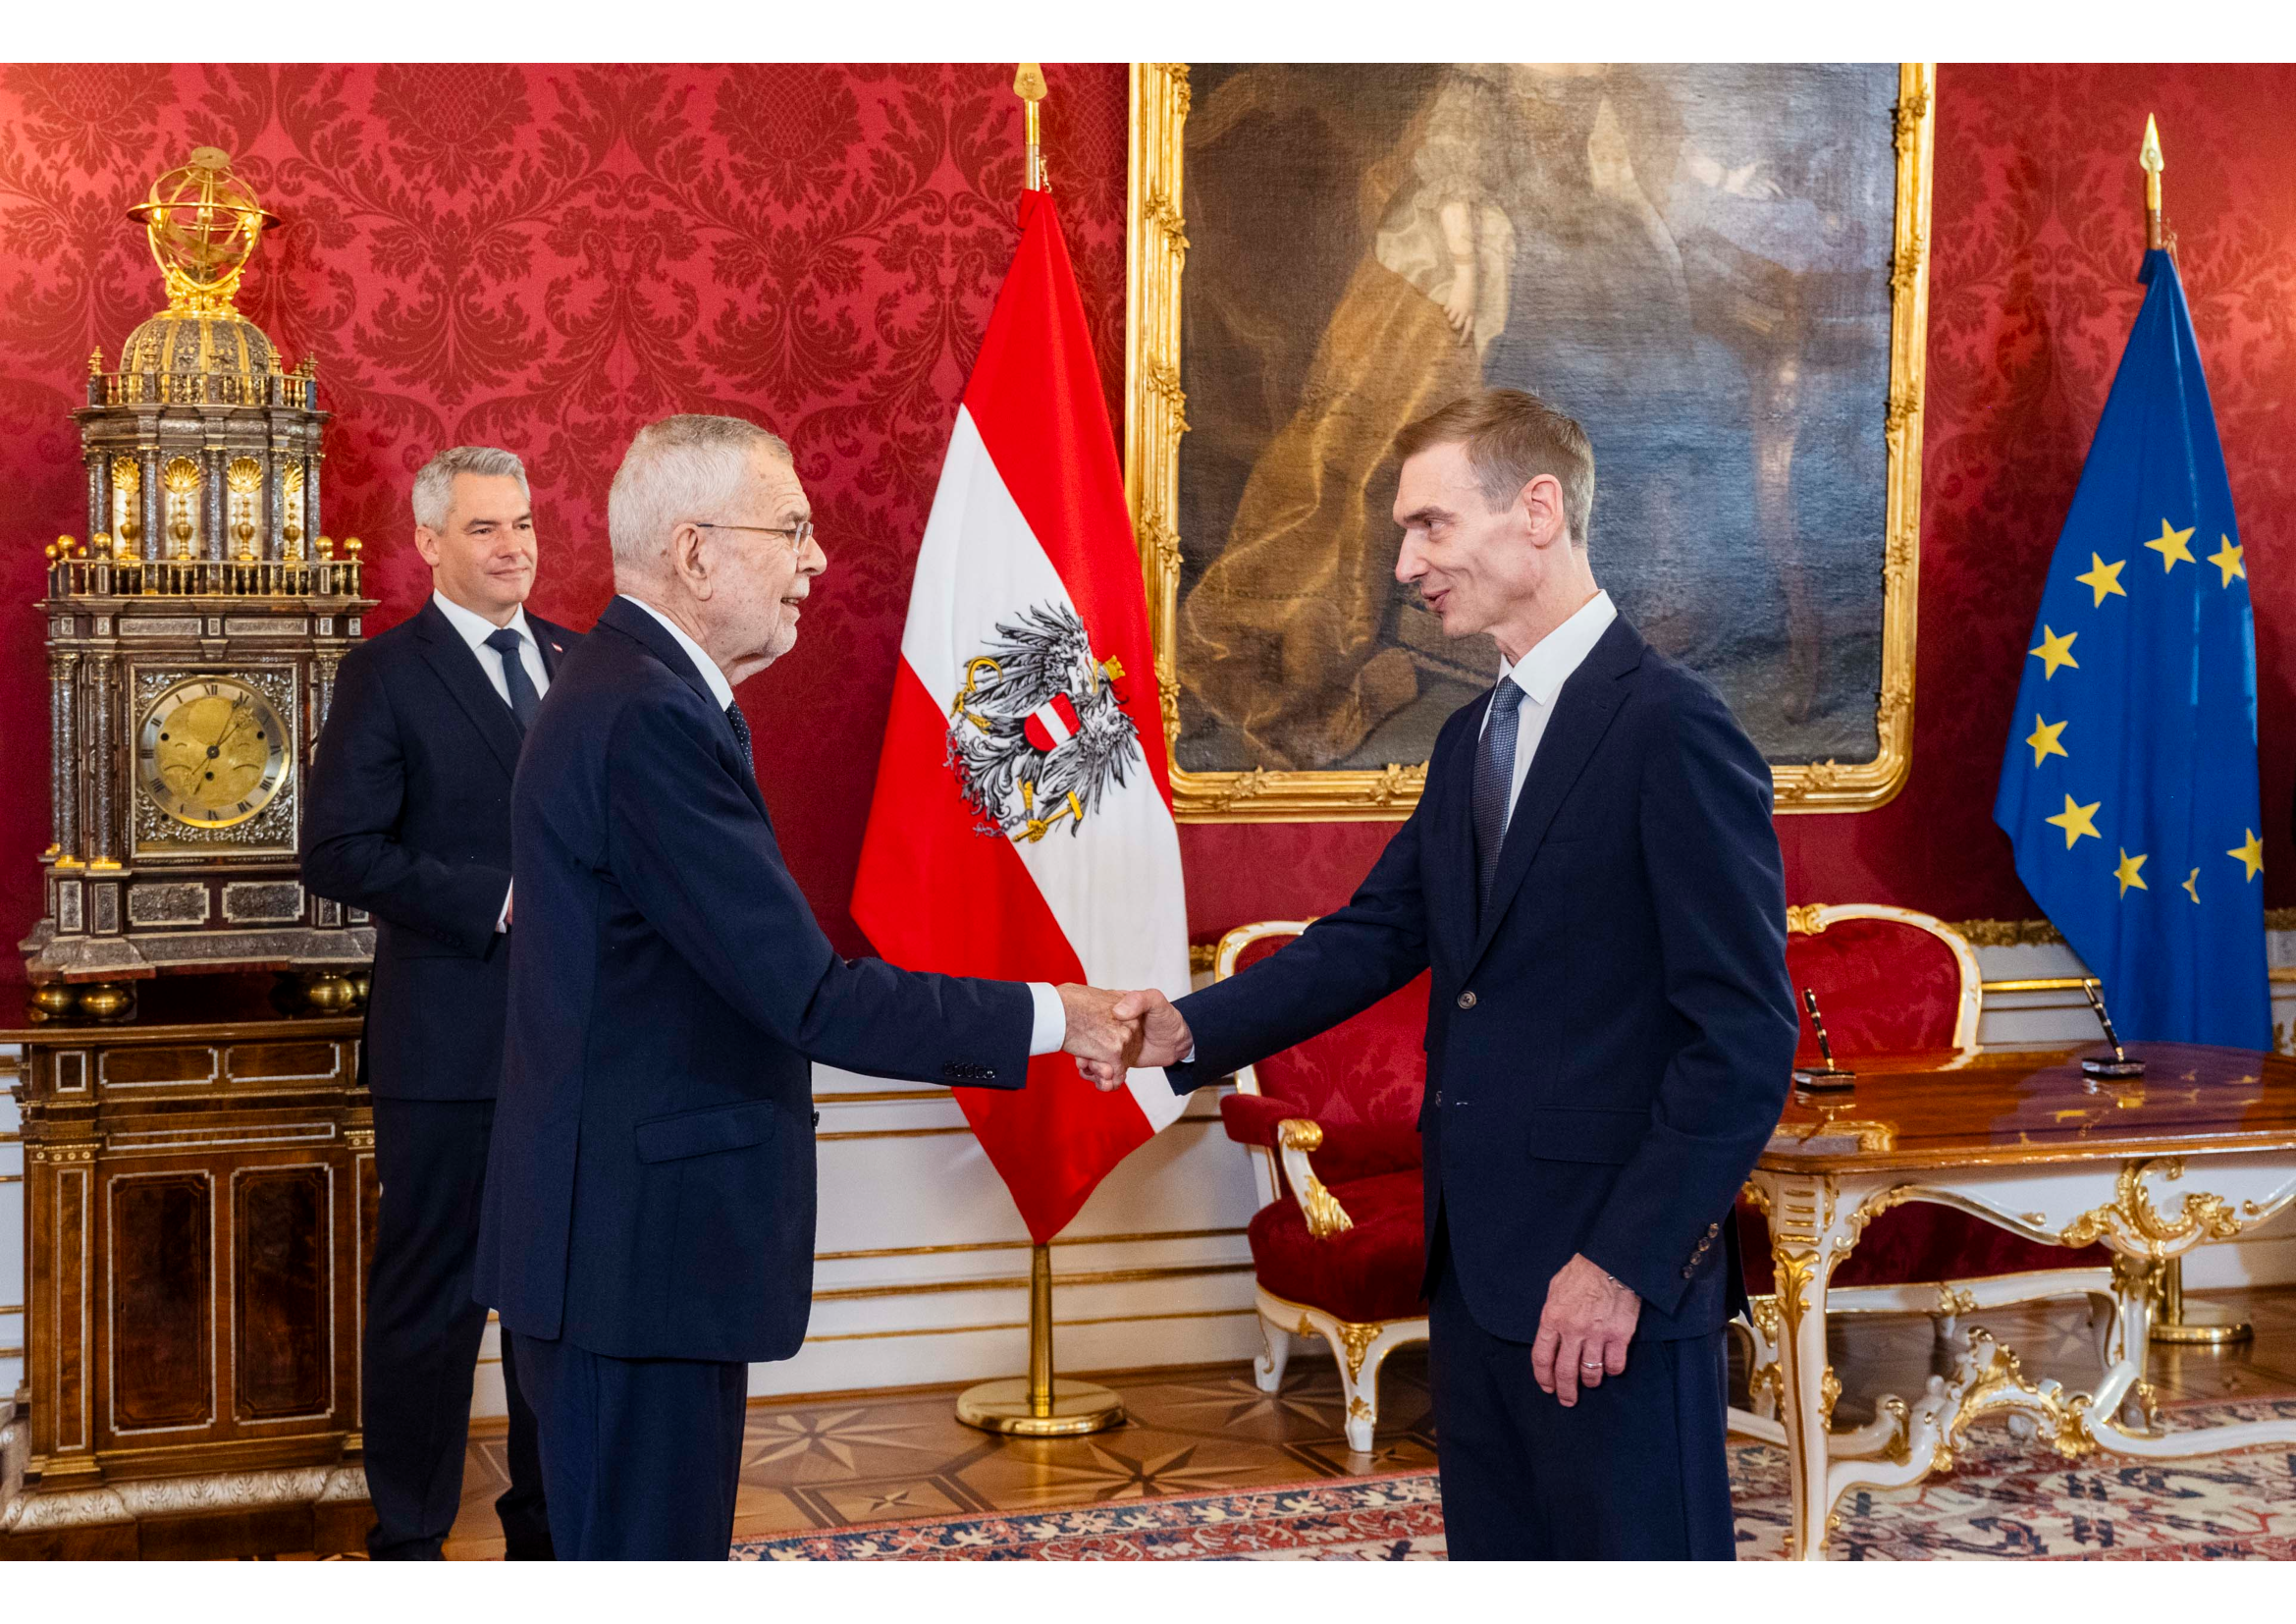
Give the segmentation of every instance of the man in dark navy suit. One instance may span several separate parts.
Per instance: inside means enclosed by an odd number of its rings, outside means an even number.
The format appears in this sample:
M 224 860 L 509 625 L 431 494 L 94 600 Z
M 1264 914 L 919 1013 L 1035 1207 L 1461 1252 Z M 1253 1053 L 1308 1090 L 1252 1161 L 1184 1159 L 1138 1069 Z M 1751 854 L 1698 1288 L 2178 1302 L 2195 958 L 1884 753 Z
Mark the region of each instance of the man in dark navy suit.
M 1348 904 L 1250 970 L 1173 1003 L 1136 993 L 1115 1011 L 1148 1018 L 1142 1064 L 1165 1063 L 1175 1089 L 1191 1090 L 1332 1026 L 1432 968 L 1423 1132 L 1432 1372 L 1448 1551 L 1455 1558 L 1731 1558 L 1735 1545 L 1726 1468 L 1726 1320 L 1743 1301 L 1731 1218 L 1734 1198 L 1778 1120 L 1789 1085 L 1797 1025 L 1784 957 L 1785 899 L 1767 766 L 1709 684 L 1648 647 L 1596 585 L 1585 551 L 1593 490 L 1593 454 L 1576 422 L 1521 391 L 1487 391 L 1435 412 L 1400 436 L 1400 580 L 1415 582 L 1452 636 L 1492 633 L 1503 658 L 1498 686 L 1451 716 L 1435 743 L 1422 799 Z
M 351 650 L 343 661 L 314 763 L 301 864 L 306 887 L 376 917 L 377 943 L 363 1049 L 382 1196 L 363 1324 L 362 1419 L 366 1478 L 377 1520 L 368 1542 L 375 1557 L 436 1559 L 459 1508 L 472 1378 L 488 1316 L 470 1295 L 478 1218 L 501 1063 L 511 912 L 510 791 L 524 734 L 577 634 L 522 611 L 538 565 L 531 500 L 520 460 L 505 450 L 461 446 L 440 454 L 415 477 L 415 546 L 432 570 L 434 590 L 416 616 Z M 531 1413 L 504 1339 L 510 1487 L 496 1502 L 509 1558 L 549 1558 L 552 1548 Z
M 536 1407 L 553 1532 L 561 1557 L 725 1558 L 731 1538 L 749 1362 L 790 1358 L 803 1341 L 811 1301 L 816 1181 L 809 1060 L 928 1084 L 1020 1088 L 1032 1055 L 1061 1050 L 1114 1063 L 1138 1045 L 1138 1027 L 1110 1017 L 1116 994 L 910 973 L 874 959 L 842 960 L 820 930 L 777 846 L 733 688 L 794 646 L 801 609 L 827 560 L 814 539 L 809 503 L 782 441 L 738 418 L 676 415 L 639 432 L 612 485 L 608 513 L 618 595 L 560 672 L 526 746 L 513 802 L 517 912 L 504 1081 L 486 1191 L 476 1290 L 498 1309 Z

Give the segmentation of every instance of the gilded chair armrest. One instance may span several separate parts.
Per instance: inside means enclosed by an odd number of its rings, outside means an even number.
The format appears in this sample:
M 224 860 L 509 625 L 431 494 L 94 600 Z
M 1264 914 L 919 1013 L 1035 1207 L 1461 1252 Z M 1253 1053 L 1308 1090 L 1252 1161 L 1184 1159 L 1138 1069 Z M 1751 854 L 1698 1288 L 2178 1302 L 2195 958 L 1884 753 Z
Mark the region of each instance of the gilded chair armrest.
M 1298 1201 L 1310 1236 L 1321 1239 L 1353 1228 L 1353 1221 L 1342 1205 L 1314 1175 L 1308 1155 L 1321 1146 L 1324 1132 L 1311 1118 L 1285 1118 L 1277 1124 L 1276 1140 L 1286 1178 Z

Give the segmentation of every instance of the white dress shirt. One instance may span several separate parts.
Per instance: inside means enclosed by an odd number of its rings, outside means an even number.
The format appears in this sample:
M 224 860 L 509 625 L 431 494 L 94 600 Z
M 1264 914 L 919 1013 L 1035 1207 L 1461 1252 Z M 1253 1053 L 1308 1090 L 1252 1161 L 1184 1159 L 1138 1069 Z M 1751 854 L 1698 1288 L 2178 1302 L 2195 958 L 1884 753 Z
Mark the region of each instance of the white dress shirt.
M 1512 783 L 1501 827 L 1502 839 L 1562 687 L 1588 655 L 1618 615 L 1608 592 L 1600 592 L 1531 648 L 1520 663 L 1511 665 L 1502 658 L 1499 681 L 1513 681 L 1525 698 L 1518 708 L 1518 726 Z M 1482 725 L 1488 727 L 1488 707 Z
M 486 644 L 486 639 L 500 629 L 511 629 L 519 635 L 519 658 L 539 697 L 547 692 L 551 680 L 534 635 L 520 608 L 514 610 L 506 627 L 499 627 L 481 616 L 435 590 L 432 600 L 469 647 L 506 707 L 510 701 L 500 653 Z
M 493 687 L 507 709 L 511 702 L 500 653 L 485 641 L 499 629 L 512 629 L 519 635 L 519 658 L 539 697 L 548 690 L 550 679 L 534 636 L 520 608 L 514 609 L 510 621 L 503 628 L 434 589 L 433 602 L 470 649 Z M 509 924 L 511 888 L 507 888 L 495 930 L 500 935 Z
M 1032 1056 L 1060 1051 L 1067 1036 L 1065 1010 L 1056 989 L 1049 983 L 1029 983 L 1035 1008 L 1030 1053 Z M 650 615 L 667 630 L 691 660 L 721 709 L 733 705 L 733 689 L 720 669 L 703 648 L 660 610 L 643 600 L 624 594 L 620 595 Z

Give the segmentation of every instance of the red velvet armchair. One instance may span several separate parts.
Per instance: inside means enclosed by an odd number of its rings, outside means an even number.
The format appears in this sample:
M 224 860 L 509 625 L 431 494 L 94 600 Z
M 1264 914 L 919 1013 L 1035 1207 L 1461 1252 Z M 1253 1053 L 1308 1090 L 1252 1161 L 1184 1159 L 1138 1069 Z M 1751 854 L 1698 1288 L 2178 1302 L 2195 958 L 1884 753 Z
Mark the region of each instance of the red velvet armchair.
M 1330 1344 L 1343 1380 L 1348 1446 L 1364 1453 L 1373 1445 L 1379 1366 L 1394 1348 L 1428 1336 L 1427 1307 L 1419 1295 L 1423 1267 L 1422 1175 L 1417 1118 L 1424 1088 L 1425 976 L 1342 1025 L 1237 1073 L 1238 1091 L 1220 1102 L 1227 1135 L 1252 1149 L 1261 1206 L 1248 1226 L 1265 1352 L 1255 1364 L 1259 1388 L 1272 1392 L 1280 1385 L 1293 1336 L 1320 1335 Z M 1223 980 L 1304 931 L 1308 921 L 1276 921 L 1238 927 L 1220 942 L 1214 975 Z
M 1788 963 L 1794 990 L 1814 990 L 1837 1059 L 1853 1070 L 1860 1056 L 1974 1053 L 1982 994 L 1979 966 L 1967 941 L 1931 915 L 1880 904 L 1799 906 L 1789 910 Z M 1953 1336 L 1955 1318 L 1975 1310 L 2056 1296 L 2111 1294 L 2109 1258 L 2100 1245 L 2076 1250 L 2035 1243 L 1947 1207 L 1913 1201 L 1877 1215 L 1856 1247 L 1831 1276 L 1830 1313 L 1928 1313 L 1943 1339 Z M 1767 1219 L 1742 1196 L 1735 1213 L 1752 1314 L 1745 1329 L 1753 1343 L 1749 1389 L 1752 1415 L 1734 1413 L 1743 1430 L 1766 1435 L 1773 1431 L 1779 1377 L 1774 1351 L 1778 1316 Z M 1819 1064 L 1817 1038 L 1805 1009 L 1797 1063 Z

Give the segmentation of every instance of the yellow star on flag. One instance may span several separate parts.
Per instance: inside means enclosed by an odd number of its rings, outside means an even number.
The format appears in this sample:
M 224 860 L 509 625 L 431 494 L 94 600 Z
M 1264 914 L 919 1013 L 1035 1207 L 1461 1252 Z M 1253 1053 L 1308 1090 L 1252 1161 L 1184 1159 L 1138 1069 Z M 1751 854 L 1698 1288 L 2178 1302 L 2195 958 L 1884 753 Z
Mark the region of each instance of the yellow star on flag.
M 2197 890 L 2197 878 L 2200 871 L 2198 867 L 2194 867 L 2186 881 L 2181 884 L 2196 904 L 2200 904 L 2200 900 Z
M 2126 564 L 2125 560 L 2107 565 L 2098 554 L 2092 552 L 2093 568 L 2091 571 L 2073 578 L 2091 587 L 2095 595 L 2093 607 L 2101 606 L 2108 595 L 2127 596 L 2125 590 L 2119 583 L 2119 573 Z
M 2244 830 L 2246 839 L 2243 846 L 2229 849 L 2226 854 L 2242 861 L 2246 867 L 2245 879 L 2253 881 L 2263 866 L 2263 850 L 2260 839 L 2253 830 Z
M 2222 575 L 2220 585 L 2228 587 L 2233 578 L 2246 578 L 2243 558 L 2244 549 L 2229 542 L 2228 536 L 2220 535 L 2220 546 L 2218 552 L 2208 557 L 2208 562 L 2218 566 Z
M 2186 544 L 2188 539 L 2194 532 L 2193 527 L 2175 531 L 2163 517 L 2162 536 L 2143 544 L 2146 548 L 2160 552 L 2163 556 L 2164 573 L 2171 572 L 2175 562 L 2196 563 Z
M 2079 806 L 2068 792 L 2064 798 L 2064 809 L 2060 814 L 2047 818 L 2045 822 L 2062 828 L 2066 836 L 2066 846 L 2069 850 L 2083 835 L 2102 839 L 2093 822 L 2093 816 L 2101 806 L 2101 802 Z
M 2131 889 L 2150 890 L 2140 876 L 2141 868 L 2148 859 L 2147 854 L 2139 854 L 2132 858 L 2123 847 L 2120 851 L 2120 860 L 2114 874 L 2119 883 L 2121 896 L 2125 897 L 2126 892 Z
M 2067 666 L 2078 669 L 2078 663 L 2070 653 L 2071 646 L 2078 635 L 2078 631 L 2057 635 L 2045 623 L 2043 644 L 2030 650 L 2029 655 L 2041 658 L 2045 665 L 2045 680 L 2052 678 L 2058 668 Z
M 2034 765 L 2038 768 L 2048 755 L 2070 757 L 2058 739 L 2069 722 L 2047 724 L 2036 712 L 2036 731 L 2024 740 L 2034 751 Z

